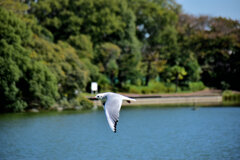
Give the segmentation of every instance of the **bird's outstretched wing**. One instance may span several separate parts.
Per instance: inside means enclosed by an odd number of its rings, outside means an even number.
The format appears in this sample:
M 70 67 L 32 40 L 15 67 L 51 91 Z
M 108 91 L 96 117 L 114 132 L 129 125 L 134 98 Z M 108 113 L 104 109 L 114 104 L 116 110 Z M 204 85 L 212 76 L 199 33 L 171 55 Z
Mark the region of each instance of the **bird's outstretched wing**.
M 112 131 L 116 133 L 116 129 L 117 123 L 119 119 L 119 114 L 121 107 L 122 103 L 122 99 L 117 96 L 111 96 L 110 98 L 109 96 L 104 106 L 106 117 L 109 125 L 112 130 Z

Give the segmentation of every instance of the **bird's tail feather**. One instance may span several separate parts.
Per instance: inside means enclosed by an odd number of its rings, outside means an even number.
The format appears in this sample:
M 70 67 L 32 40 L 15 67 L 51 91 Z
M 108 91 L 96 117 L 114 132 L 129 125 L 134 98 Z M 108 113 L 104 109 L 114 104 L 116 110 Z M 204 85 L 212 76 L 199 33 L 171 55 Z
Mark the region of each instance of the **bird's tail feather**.
M 137 101 L 135 99 L 124 96 L 123 95 L 123 100 L 132 101 Z

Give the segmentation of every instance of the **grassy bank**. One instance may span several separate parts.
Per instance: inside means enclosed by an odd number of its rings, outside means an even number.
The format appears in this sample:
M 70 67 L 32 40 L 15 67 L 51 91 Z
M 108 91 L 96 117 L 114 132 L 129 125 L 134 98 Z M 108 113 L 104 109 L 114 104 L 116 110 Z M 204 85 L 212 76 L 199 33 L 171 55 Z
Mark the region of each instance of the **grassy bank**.
M 240 105 L 240 92 L 228 91 L 224 91 L 222 97 L 223 95 L 223 104 L 226 105 Z
M 178 93 L 193 92 L 202 90 L 206 88 L 206 86 L 201 82 L 190 82 L 184 86 L 179 87 L 179 85 L 177 88 L 176 84 L 172 83 L 167 83 L 152 81 L 151 80 L 148 86 L 142 86 L 130 85 L 126 86 L 127 91 L 131 93 L 142 94 L 162 93 Z

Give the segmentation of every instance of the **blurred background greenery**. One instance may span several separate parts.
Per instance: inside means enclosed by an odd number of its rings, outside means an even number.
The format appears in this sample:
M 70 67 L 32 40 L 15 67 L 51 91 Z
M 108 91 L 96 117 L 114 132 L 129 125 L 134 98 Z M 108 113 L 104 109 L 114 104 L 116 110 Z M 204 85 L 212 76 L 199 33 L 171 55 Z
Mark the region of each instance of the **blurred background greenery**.
M 98 82 L 100 92 L 109 91 L 139 93 L 163 93 L 197 91 L 208 87 L 226 90 L 240 90 L 240 21 L 218 17 L 201 16 L 197 17 L 183 13 L 180 5 L 173 0 L 69 0 L 0 0 L 0 90 L 0 112 L 22 111 L 31 108 L 49 109 L 54 106 L 79 106 L 84 109 L 92 106 L 90 101 L 84 98 L 83 93 L 90 92 L 90 82 Z M 226 91 L 226 97 L 230 94 Z

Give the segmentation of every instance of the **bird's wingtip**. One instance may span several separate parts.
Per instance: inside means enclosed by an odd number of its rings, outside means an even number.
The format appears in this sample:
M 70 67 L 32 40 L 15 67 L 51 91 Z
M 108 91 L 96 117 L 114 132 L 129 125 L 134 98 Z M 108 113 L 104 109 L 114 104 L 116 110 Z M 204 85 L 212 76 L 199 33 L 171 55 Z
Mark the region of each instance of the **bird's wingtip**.
M 118 121 L 117 119 L 114 124 L 114 128 L 113 132 L 116 133 L 117 130 L 116 129 Z

